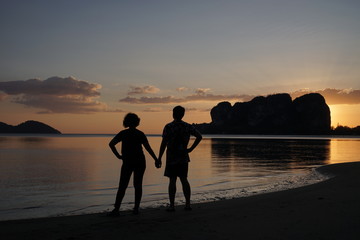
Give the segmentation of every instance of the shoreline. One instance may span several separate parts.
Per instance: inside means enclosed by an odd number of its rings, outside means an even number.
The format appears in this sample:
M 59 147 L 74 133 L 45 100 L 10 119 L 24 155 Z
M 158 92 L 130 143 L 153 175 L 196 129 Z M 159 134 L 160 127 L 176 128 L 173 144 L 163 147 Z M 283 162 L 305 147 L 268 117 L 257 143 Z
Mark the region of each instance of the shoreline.
M 204 192 L 200 194 L 194 190 L 192 193 L 192 204 L 199 204 L 248 197 L 275 192 L 284 191 L 291 189 L 311 185 L 325 180 L 329 178 L 316 171 L 316 167 L 315 167 L 304 170 L 301 174 L 288 174 L 281 177 L 272 182 L 234 188 L 218 190 L 210 193 Z M 84 211 L 85 207 L 79 210 L 72 210 L 72 211 L 47 214 L 45 212 L 42 214 L 23 215 L 17 218 L 10 218 L 6 219 L 1 215 L 0 222 L 23 220 L 28 220 L 48 218 L 66 217 L 96 214 L 109 211 L 114 207 L 110 204 L 108 205 L 104 205 L 96 210 Z M 164 199 L 159 199 L 156 201 L 144 201 L 145 195 L 142 200 L 140 211 L 145 211 L 148 209 L 155 209 L 166 208 L 168 204 L 168 196 L 164 194 Z M 133 202 L 124 202 L 122 206 L 121 212 L 128 212 L 133 210 Z M 179 190 L 176 204 L 181 205 L 183 200 L 181 188 Z
M 357 239 L 360 234 L 360 174 L 360 162 L 353 162 L 323 166 L 317 169 L 321 174 L 329 175 L 333 177 L 324 181 L 310 185 L 278 192 L 267 193 L 241 198 L 224 200 L 213 202 L 193 204 L 193 211 L 184 211 L 182 206 L 177 206 L 176 212 L 170 213 L 163 208 L 143 209 L 139 215 L 132 215 L 130 211 L 123 212 L 119 218 L 106 218 L 105 213 L 47 218 L 1 221 L 0 228 L 0 235 L 4 239 L 96 239 L 104 238 L 111 239 L 163 239 L 232 239 L 236 238 L 249 239 Z

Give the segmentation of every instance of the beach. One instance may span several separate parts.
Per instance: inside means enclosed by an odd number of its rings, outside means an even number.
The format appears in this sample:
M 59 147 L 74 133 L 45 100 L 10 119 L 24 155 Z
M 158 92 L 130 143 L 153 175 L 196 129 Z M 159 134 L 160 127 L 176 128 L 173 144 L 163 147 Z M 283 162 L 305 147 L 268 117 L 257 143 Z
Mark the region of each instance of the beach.
M 311 185 L 279 192 L 270 193 L 241 198 L 206 203 L 194 204 L 192 211 L 184 211 L 182 206 L 177 206 L 176 212 L 168 212 L 163 208 L 157 208 L 143 209 L 139 215 L 133 215 L 129 212 L 123 212 L 119 218 L 111 218 L 102 213 L 74 216 L 6 221 L 0 222 L 0 239 L 160 239 L 291 239 L 360 239 L 360 162 L 322 166 L 316 170 L 331 177 L 327 180 Z M 180 191 L 176 197 L 182 197 Z

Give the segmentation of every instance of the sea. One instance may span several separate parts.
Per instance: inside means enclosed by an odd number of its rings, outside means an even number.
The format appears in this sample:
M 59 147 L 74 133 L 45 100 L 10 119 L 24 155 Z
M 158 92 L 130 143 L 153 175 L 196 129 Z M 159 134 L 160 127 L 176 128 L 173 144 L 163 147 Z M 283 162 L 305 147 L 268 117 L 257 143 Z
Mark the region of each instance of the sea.
M 0 135 L 0 221 L 9 220 L 74 215 L 103 212 L 112 210 L 116 195 L 122 162 L 115 157 L 107 145 L 114 135 L 66 134 L 59 135 Z M 205 135 L 201 143 L 190 155 L 189 179 L 192 189 L 192 203 L 217 201 L 225 199 L 247 197 L 253 195 L 299 187 L 322 181 L 330 177 L 321 175 L 314 170 L 318 167 L 329 164 L 359 161 L 360 151 L 360 138 L 345 136 L 291 136 L 247 135 Z M 155 168 L 153 159 L 146 153 L 147 168 L 144 176 L 141 209 L 166 207 L 168 203 L 168 180 L 164 175 L 164 166 L 160 169 Z M 129 210 L 133 208 L 134 200 L 134 191 L 131 180 L 120 210 Z M 157 155 L 161 141 L 161 135 L 147 135 L 148 141 Z M 179 180 L 176 204 L 185 204 Z M 120 144 L 116 147 L 121 148 Z

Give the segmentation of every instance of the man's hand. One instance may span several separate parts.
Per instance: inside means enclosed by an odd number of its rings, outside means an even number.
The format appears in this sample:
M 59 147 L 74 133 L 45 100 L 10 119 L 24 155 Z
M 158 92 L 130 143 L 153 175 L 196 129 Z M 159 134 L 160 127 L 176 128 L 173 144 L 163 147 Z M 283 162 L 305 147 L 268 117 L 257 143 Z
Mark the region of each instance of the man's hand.
M 161 168 L 162 164 L 162 161 L 159 159 L 155 161 L 155 167 L 157 168 Z

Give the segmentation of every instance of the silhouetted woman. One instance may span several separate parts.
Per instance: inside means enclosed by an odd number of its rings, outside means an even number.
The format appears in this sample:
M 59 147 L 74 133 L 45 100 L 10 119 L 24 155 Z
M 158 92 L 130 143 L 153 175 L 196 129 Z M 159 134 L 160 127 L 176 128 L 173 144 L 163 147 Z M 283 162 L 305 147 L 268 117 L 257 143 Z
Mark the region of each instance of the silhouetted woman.
M 135 204 L 133 212 L 134 214 L 138 214 L 142 193 L 142 182 L 146 166 L 146 162 L 142 147 L 143 145 L 155 161 L 155 165 L 158 169 L 161 165 L 148 142 L 147 138 L 144 133 L 136 128 L 140 124 L 140 119 L 135 113 L 128 113 L 123 120 L 123 125 L 126 129 L 121 131 L 110 141 L 109 145 L 113 153 L 118 159 L 122 159 L 123 163 L 121 169 L 119 187 L 117 193 L 113 211 L 108 214 L 110 216 L 118 216 L 120 207 L 122 201 L 129 183 L 130 178 L 133 172 L 134 174 L 133 179 L 133 183 L 135 190 Z M 122 142 L 121 151 L 121 156 L 115 146 L 118 142 Z

